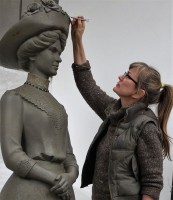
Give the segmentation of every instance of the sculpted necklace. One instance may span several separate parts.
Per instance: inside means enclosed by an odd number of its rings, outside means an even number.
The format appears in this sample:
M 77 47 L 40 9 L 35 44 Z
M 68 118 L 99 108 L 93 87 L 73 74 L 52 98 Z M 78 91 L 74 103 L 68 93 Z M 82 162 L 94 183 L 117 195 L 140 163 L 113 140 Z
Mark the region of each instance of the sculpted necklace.
M 23 84 L 26 84 L 36 88 L 45 92 L 49 92 L 49 90 L 44 88 L 42 88 L 27 81 Z
M 31 86 L 35 88 L 45 92 L 49 92 L 48 88 L 49 82 L 47 79 L 44 79 L 34 74 L 30 73 L 28 73 L 28 76 L 26 82 L 23 84 Z

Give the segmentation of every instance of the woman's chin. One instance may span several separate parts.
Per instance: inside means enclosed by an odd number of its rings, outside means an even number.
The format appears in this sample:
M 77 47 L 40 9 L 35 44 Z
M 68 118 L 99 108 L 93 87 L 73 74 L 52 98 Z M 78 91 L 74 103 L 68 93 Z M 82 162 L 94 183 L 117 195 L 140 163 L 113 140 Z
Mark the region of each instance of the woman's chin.
M 117 86 L 117 84 L 113 89 L 114 92 L 117 93 L 117 88 L 118 90 Z

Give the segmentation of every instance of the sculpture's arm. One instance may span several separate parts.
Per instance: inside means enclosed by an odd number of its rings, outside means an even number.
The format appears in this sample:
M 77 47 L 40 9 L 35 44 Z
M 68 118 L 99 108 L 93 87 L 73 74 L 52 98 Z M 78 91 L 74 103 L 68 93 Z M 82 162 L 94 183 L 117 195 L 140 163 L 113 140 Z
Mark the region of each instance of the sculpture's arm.
M 1 103 L 1 145 L 3 158 L 5 163 L 7 167 L 8 168 L 13 171 L 20 176 L 25 177 L 28 172 L 30 171 L 35 164 L 35 162 L 26 155 L 22 148 L 21 141 L 22 143 L 23 122 L 22 118 L 23 112 L 22 99 L 18 96 L 13 93 L 9 92 L 7 92 L 2 96 Z
M 71 174 L 73 180 L 71 181 L 75 182 L 75 180 L 76 180 L 78 176 L 78 172 L 79 168 L 77 163 L 76 158 L 73 152 L 73 148 L 72 147 L 70 138 L 69 133 L 68 131 L 67 133 L 67 143 L 66 154 L 66 158 L 64 162 L 64 165 L 67 173 Z

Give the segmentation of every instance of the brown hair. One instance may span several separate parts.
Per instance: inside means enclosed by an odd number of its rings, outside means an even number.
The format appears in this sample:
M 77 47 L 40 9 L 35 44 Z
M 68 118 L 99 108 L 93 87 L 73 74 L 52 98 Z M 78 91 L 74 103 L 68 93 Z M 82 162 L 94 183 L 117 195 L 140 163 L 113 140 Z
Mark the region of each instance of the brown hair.
M 173 104 L 173 87 L 170 85 L 164 84 L 164 86 L 161 82 L 161 78 L 160 74 L 157 70 L 143 62 L 134 62 L 136 63 L 132 63 L 129 67 L 129 69 L 134 68 L 138 68 L 138 72 L 139 72 L 137 88 L 145 90 L 145 95 L 142 101 L 148 105 L 153 104 L 158 104 L 158 121 L 162 132 L 163 140 L 163 154 L 165 158 L 167 156 L 171 161 L 170 150 L 170 146 L 171 138 L 168 136 L 167 131 L 167 124 Z

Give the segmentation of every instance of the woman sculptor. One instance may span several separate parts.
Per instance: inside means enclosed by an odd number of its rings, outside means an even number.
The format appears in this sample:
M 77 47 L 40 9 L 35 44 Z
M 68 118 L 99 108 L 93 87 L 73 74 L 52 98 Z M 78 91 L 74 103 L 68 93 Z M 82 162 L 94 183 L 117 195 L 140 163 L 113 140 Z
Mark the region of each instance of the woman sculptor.
M 89 148 L 83 168 L 82 175 L 82 183 L 81 187 L 85 187 L 93 183 L 92 192 L 92 200 L 158 200 L 163 186 L 163 157 L 170 157 L 170 139 L 167 133 L 167 124 L 173 104 L 173 87 L 167 84 L 162 85 L 160 73 L 154 68 L 143 62 L 135 62 L 129 65 L 127 72 L 118 76 L 117 81 L 112 90 L 119 96 L 119 100 L 107 95 L 96 83 L 92 75 L 90 64 L 86 56 L 83 44 L 83 34 L 85 30 L 85 19 L 79 16 L 73 19 L 72 24 L 72 38 L 74 58 L 74 62 L 72 65 L 76 84 L 81 94 L 88 104 L 103 121 Z M 156 116 L 148 106 L 152 104 L 158 104 L 158 115 Z

